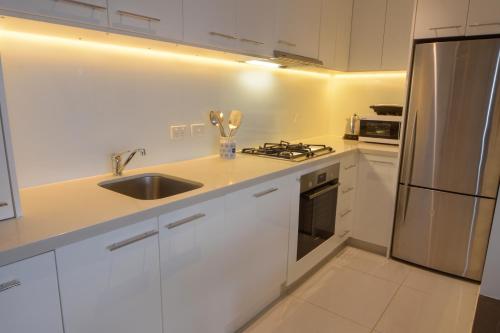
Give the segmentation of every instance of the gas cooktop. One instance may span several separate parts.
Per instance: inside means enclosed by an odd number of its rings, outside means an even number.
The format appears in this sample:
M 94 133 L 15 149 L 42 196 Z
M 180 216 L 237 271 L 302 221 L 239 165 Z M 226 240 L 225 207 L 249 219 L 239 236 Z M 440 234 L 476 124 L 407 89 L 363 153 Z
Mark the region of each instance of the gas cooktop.
M 272 158 L 281 159 L 298 162 L 335 152 L 333 148 L 325 145 L 315 144 L 304 144 L 302 143 L 292 144 L 286 141 L 280 141 L 280 143 L 265 143 L 264 145 L 257 148 L 246 148 L 242 149 L 242 153 Z

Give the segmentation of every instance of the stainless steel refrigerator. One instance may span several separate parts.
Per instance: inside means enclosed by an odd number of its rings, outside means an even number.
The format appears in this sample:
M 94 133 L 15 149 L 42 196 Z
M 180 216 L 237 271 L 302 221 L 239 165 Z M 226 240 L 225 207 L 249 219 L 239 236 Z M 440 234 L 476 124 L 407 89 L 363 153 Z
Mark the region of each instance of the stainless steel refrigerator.
M 455 275 L 479 281 L 481 280 L 500 179 L 500 38 L 420 43 L 415 46 L 408 111 L 399 183 L 392 252 L 393 257 Z

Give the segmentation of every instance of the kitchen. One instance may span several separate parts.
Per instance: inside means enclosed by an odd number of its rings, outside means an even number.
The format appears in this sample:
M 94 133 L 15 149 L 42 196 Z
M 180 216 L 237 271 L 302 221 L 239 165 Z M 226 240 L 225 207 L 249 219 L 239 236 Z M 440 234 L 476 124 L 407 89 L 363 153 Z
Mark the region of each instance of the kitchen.
M 451 1 L 339 0 L 290 1 L 108 0 L 0 0 L 1 107 L 4 151 L 1 162 L 2 200 L 0 228 L 0 332 L 295 332 L 318 331 L 359 332 L 495 332 L 499 315 L 499 266 L 494 259 L 500 251 L 499 215 L 491 207 L 498 190 L 498 103 L 497 65 L 500 5 L 492 0 Z M 469 124 L 466 145 L 440 142 L 435 128 L 424 126 L 429 119 L 424 110 L 411 105 L 462 95 L 463 113 L 480 101 L 485 118 L 456 116 Z M 419 186 L 426 161 L 439 162 L 432 147 L 408 150 L 425 139 L 449 149 L 456 170 L 479 180 L 489 174 L 496 190 L 442 189 L 437 177 L 431 185 Z M 459 217 L 411 200 L 422 186 L 439 193 L 462 193 L 479 203 L 471 213 L 465 201 Z M 458 221 L 470 217 L 470 232 L 459 227 L 443 232 L 438 222 L 412 229 L 415 218 L 424 220 L 428 213 Z M 448 81 L 453 73 L 462 77 L 453 94 L 440 86 L 435 95 L 423 88 L 437 77 Z M 451 70 L 454 49 L 481 60 L 471 75 L 464 63 Z M 386 121 L 369 106 L 404 106 L 399 121 Z M 464 122 L 449 123 L 451 115 L 443 111 L 449 134 L 464 132 Z M 439 264 L 439 253 L 451 253 L 459 268 Z M 420 229 L 444 241 L 437 245 L 417 236 Z M 413 154 L 423 162 L 408 175 L 409 156 Z M 370 138 L 370 128 L 399 143 Z M 480 171 L 459 167 L 467 155 Z M 345 134 L 359 134 L 370 142 L 342 139 Z M 243 152 L 247 149 L 260 153 L 263 146 L 273 159 Z M 430 202 L 453 207 L 449 200 L 438 198 Z M 441 67 L 433 73 L 429 53 Z M 480 44 L 462 44 L 448 51 L 462 39 Z M 406 249 L 418 247 L 424 258 Z M 479 157 L 473 143 L 484 146 Z M 449 111 L 444 101 L 434 108 Z M 237 125 L 228 139 L 229 123 Z M 400 129 L 394 136 L 387 126 Z M 485 199 L 490 213 L 483 214 Z M 299 154 L 298 161 L 286 160 Z

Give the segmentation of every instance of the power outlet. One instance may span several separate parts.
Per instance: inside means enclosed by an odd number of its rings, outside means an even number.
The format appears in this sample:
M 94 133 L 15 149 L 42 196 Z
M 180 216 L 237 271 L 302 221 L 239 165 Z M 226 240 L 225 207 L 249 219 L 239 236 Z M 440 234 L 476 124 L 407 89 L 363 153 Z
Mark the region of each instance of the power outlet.
M 194 137 L 200 137 L 204 136 L 205 132 L 205 124 L 199 123 L 201 124 L 191 124 L 191 135 Z
M 173 140 L 182 140 L 186 136 L 187 126 L 185 125 L 178 125 L 176 126 L 171 126 L 170 129 L 170 138 Z

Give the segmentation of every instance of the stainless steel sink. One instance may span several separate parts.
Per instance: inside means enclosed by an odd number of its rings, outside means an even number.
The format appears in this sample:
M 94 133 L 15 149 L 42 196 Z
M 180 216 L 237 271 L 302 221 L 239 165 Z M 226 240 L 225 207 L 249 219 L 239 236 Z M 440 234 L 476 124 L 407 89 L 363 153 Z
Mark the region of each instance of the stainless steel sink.
M 142 200 L 152 200 L 159 199 L 175 195 L 196 189 L 201 188 L 203 184 L 196 182 L 175 177 L 158 174 L 142 174 L 116 180 L 106 181 L 98 184 L 99 186 L 118 193 Z

